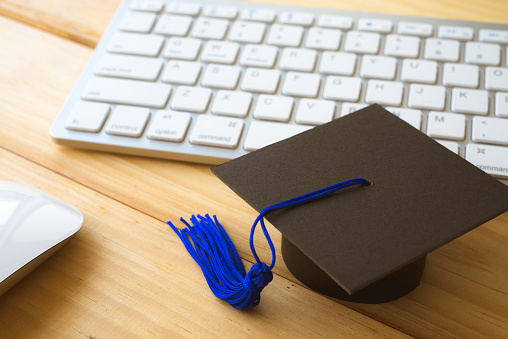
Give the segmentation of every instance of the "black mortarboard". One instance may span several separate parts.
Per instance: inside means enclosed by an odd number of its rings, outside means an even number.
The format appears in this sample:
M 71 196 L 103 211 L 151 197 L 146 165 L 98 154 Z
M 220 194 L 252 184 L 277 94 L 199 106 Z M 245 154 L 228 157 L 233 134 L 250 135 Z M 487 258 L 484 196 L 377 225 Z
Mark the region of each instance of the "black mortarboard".
M 373 182 L 372 186 L 351 187 L 318 200 L 295 207 L 271 212 L 265 216 L 282 234 L 282 252 L 286 264 L 295 277 L 311 288 L 330 296 L 351 301 L 375 303 L 388 301 L 400 297 L 418 286 L 425 263 L 426 254 L 508 210 L 508 187 L 498 181 L 377 105 L 373 105 L 349 115 L 215 167 L 211 171 L 259 212 L 267 206 L 346 180 L 361 177 Z

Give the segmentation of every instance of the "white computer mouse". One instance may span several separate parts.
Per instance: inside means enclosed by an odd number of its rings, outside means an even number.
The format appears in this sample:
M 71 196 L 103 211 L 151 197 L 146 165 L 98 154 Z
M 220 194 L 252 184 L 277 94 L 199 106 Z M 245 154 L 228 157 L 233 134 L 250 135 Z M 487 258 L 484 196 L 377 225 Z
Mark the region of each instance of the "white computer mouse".
M 59 249 L 66 241 L 80 229 L 83 221 L 83 216 L 77 209 L 49 195 L 37 190 L 20 184 L 0 180 L 0 296 Z

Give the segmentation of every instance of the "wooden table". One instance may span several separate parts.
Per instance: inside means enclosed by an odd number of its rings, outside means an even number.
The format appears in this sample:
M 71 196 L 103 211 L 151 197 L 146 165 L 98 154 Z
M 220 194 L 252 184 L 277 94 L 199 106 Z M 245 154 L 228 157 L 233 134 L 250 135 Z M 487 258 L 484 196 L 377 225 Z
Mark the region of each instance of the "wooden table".
M 50 140 L 49 128 L 121 0 L 23 0 L 0 0 L 0 178 L 25 184 L 42 190 L 74 205 L 84 214 L 85 220 L 82 228 L 69 243 L 30 275 L 0 298 L 0 338 L 59 337 L 168 337 L 179 336 L 202 337 L 337 337 L 341 336 L 378 337 L 508 337 L 508 212 L 429 255 L 421 286 L 407 296 L 389 303 L 377 305 L 341 303 L 313 292 L 300 284 L 286 269 L 279 251 L 274 280 L 264 291 L 261 306 L 245 311 L 236 310 L 212 296 L 198 267 L 165 222 L 199 212 L 217 214 L 234 241 L 248 268 L 254 260 L 248 247 L 248 232 L 256 213 L 209 172 L 209 166 L 87 151 L 57 146 Z M 499 0 L 439 0 L 419 1 L 387 0 L 315 0 L 316 6 L 507 23 L 508 2 Z M 259 236 L 257 243 L 258 253 L 262 258 L 270 258 L 269 250 Z M 270 227 L 276 248 L 280 249 L 280 234 Z M 282 2 L 304 5 L 305 0 L 286 0 Z

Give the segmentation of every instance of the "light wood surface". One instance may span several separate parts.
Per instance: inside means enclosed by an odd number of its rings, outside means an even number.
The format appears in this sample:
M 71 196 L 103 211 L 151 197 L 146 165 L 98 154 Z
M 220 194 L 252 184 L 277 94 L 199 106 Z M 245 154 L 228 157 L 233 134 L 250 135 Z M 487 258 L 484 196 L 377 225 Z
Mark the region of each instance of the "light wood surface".
M 198 213 L 217 214 L 236 245 L 248 268 L 253 261 L 248 244 L 248 232 L 256 213 L 209 172 L 209 166 L 88 151 L 57 146 L 49 138 L 49 128 L 88 59 L 120 0 L 73 1 L 69 0 L 0 0 L 0 85 L 0 178 L 25 184 L 42 190 L 74 205 L 84 214 L 85 221 L 81 230 L 67 245 L 30 275 L 0 298 L 0 338 L 55 337 L 166 337 L 179 336 L 202 337 L 268 337 L 380 337 L 508 337 L 508 212 L 429 255 L 421 286 L 400 300 L 378 305 L 341 303 L 318 294 L 301 285 L 285 268 L 279 249 L 274 281 L 264 291 L 261 305 L 249 311 L 238 311 L 218 300 L 211 294 L 200 271 L 165 222 Z M 475 0 L 410 2 L 398 0 L 333 1 L 321 0 L 312 3 L 317 6 L 486 21 L 507 22 L 508 2 Z M 261 258 L 269 258 L 269 251 L 259 235 L 255 245 Z M 280 234 L 270 226 L 276 248 L 280 249 Z M 286 3 L 307 4 L 301 0 L 287 0 Z

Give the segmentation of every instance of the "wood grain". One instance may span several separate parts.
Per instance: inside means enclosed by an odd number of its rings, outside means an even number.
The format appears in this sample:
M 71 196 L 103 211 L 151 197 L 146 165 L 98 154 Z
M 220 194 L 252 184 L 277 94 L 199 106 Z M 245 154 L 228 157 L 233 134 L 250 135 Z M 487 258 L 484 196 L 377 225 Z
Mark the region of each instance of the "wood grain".
M 507 337 L 508 330 L 508 213 L 430 254 L 421 286 L 409 295 L 390 303 L 378 305 L 339 304 L 301 287 L 284 266 L 279 252 L 274 286 L 265 289 L 262 308 L 249 312 L 234 311 L 212 297 L 199 271 L 163 222 L 199 212 L 217 214 L 249 266 L 252 259 L 248 245 L 248 231 L 256 213 L 209 172 L 208 166 L 86 151 L 56 146 L 49 138 L 49 128 L 91 53 L 91 49 L 68 40 L 71 36 L 59 32 L 65 39 L 0 17 L 0 80 L 0 118 L 2 122 L 0 162 L 2 178 L 25 183 L 45 190 L 77 206 L 88 220 L 77 238 L 43 266 L 0 299 L 0 337 L 22 337 L 43 333 L 45 337 L 65 334 L 72 336 L 79 334 L 95 337 L 160 335 L 220 336 L 225 329 L 234 336 L 260 335 L 297 336 L 333 336 L 338 333 L 348 336 L 377 336 L 383 333 L 391 337 L 400 334 L 392 328 L 416 337 Z M 85 22 L 86 17 L 75 18 L 62 25 L 66 32 L 81 30 L 79 22 Z M 42 7 L 38 1 L 2 1 L 1 8 L 13 3 L 35 9 Z M 269 250 L 259 236 L 255 247 L 262 258 L 269 258 Z M 44 23 L 58 21 L 58 16 L 38 14 L 34 18 Z M 46 1 L 45 6 L 51 14 L 61 2 L 64 9 L 68 2 Z M 428 6 L 438 16 L 444 3 L 427 3 L 414 6 Z M 114 11 L 97 13 L 97 20 L 105 25 Z M 270 228 L 276 247 L 280 249 L 280 236 L 274 228 Z M 397 2 L 383 2 L 384 9 L 396 6 Z M 85 34 L 93 42 L 95 38 L 92 30 Z M 319 1 L 315 5 L 328 5 L 331 1 Z M 351 309 L 362 312 L 377 321 L 361 315 Z M 198 300 L 204 299 L 204 305 L 198 305 Z M 108 6 L 93 0 L 99 6 Z
M 0 338 L 83 336 L 94 338 L 121 337 L 169 337 L 182 336 L 205 337 L 223 337 L 226 329 L 229 336 L 240 337 L 250 334 L 261 337 L 273 336 L 308 337 L 360 336 L 406 337 L 399 332 L 277 275 L 263 296 L 263 304 L 254 309 L 241 312 L 220 301 L 211 294 L 199 269 L 183 249 L 179 239 L 159 220 L 88 188 L 10 152 L 0 149 L 1 168 L 0 175 L 3 179 L 17 182 L 37 188 L 65 201 L 69 201 L 83 213 L 85 219 L 82 229 L 58 252 L 0 299 Z
M 50 0 L 41 1 L 39 0 L 2 0 L 0 3 L 0 14 L 1 14 L 19 21 L 89 46 L 95 46 L 122 0 L 92 1 Z

